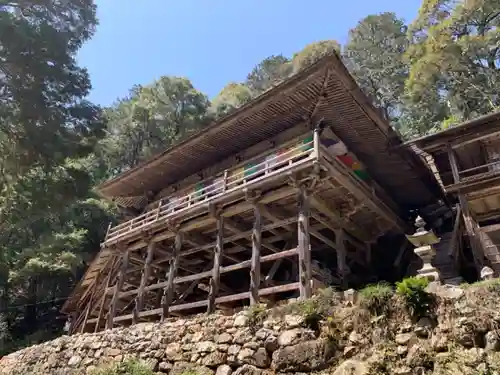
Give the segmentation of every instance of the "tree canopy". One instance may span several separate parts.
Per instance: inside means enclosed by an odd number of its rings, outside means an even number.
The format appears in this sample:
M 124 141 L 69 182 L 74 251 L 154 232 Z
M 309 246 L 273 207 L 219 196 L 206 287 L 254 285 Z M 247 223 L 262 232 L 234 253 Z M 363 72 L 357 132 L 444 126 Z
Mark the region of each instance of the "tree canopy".
M 403 57 L 407 50 L 409 43 L 407 35 L 407 28 L 403 20 L 399 19 L 394 13 L 384 13 L 377 15 L 370 15 L 360 21 L 356 27 L 350 31 L 348 41 L 344 48 L 343 54 L 345 63 L 348 68 L 366 94 L 381 108 L 385 118 L 396 122 L 403 109 L 402 105 L 409 68 Z
M 0 352 L 6 352 L 25 344 L 49 338 L 61 332 L 63 321 L 57 319 L 59 309 L 98 250 L 108 223 L 120 220 L 123 214 L 117 207 L 95 195 L 92 190 L 95 185 L 128 169 L 244 105 L 333 51 L 339 54 L 358 83 L 385 117 L 406 138 L 426 134 L 491 111 L 500 106 L 500 3 L 496 0 L 423 0 L 417 18 L 409 23 L 392 13 L 368 15 L 350 30 L 345 46 L 330 38 L 314 42 L 288 57 L 278 53 L 259 61 L 242 81 L 229 83 L 211 101 L 186 78 L 163 75 L 153 82 L 144 82 L 131 88 L 128 94 L 107 108 L 101 108 L 85 100 L 91 88 L 89 74 L 76 63 L 75 56 L 82 44 L 91 38 L 97 28 L 96 7 L 92 0 L 26 0 L 0 1 Z

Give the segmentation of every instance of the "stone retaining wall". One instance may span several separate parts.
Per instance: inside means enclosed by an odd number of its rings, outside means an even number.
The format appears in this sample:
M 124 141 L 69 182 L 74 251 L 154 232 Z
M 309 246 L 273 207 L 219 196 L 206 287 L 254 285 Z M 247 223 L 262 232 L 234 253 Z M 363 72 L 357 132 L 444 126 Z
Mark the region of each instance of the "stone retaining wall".
M 234 316 L 214 315 L 175 320 L 162 323 L 143 323 L 127 328 L 118 328 L 93 334 L 82 334 L 61 337 L 53 341 L 30 347 L 5 357 L 0 362 L 0 375 L 51 374 L 71 375 L 91 373 L 93 369 L 114 361 L 120 361 L 132 357 L 141 359 L 159 373 L 169 373 L 173 375 L 179 375 L 188 371 L 203 375 L 223 375 L 248 373 L 257 374 L 262 370 L 285 371 L 309 371 L 321 368 L 324 364 L 325 342 L 317 337 L 315 332 L 302 326 L 302 317 L 287 315 L 280 318 L 268 318 L 257 326 L 252 324 L 248 313 L 242 312 Z
M 323 296 L 300 304 L 292 303 L 268 311 L 248 310 L 232 316 L 214 315 L 172 320 L 164 323 L 145 323 L 127 328 L 118 328 L 94 334 L 85 334 L 61 337 L 53 341 L 23 349 L 0 360 L 0 375 L 88 375 L 93 369 L 130 358 L 140 359 L 158 374 L 181 375 L 280 375 L 309 373 L 313 375 L 377 375 L 386 374 L 409 375 L 467 375 L 500 374 L 500 282 L 494 280 L 489 284 L 482 284 L 464 289 L 454 286 L 429 285 L 428 292 L 435 296 L 425 316 L 417 317 L 411 315 L 403 299 L 396 295 L 389 296 L 383 307 L 383 312 L 370 310 L 364 303 L 357 303 L 355 291 L 347 291 L 341 296 Z M 306 327 L 316 325 L 317 331 Z

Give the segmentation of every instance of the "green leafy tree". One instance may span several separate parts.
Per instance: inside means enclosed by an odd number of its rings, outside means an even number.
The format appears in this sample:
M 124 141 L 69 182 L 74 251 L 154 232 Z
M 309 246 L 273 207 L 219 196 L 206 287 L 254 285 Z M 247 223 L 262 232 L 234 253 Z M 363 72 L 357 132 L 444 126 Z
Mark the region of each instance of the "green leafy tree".
M 91 0 L 70 0 L 63 3 L 54 0 L 38 1 L 14 1 L 0 3 L 0 143 L 2 179 L 12 178 L 34 164 L 49 167 L 62 161 L 68 156 L 84 155 L 91 150 L 101 127 L 99 109 L 83 99 L 91 88 L 87 72 L 76 65 L 75 55 L 78 49 L 93 33 L 96 25 L 95 8 Z
M 300 51 L 294 55 L 292 60 L 293 72 L 296 73 L 301 70 L 314 63 L 323 57 L 334 52 L 340 53 L 340 45 L 337 41 L 333 40 L 324 40 L 309 44 Z
M 427 123 L 427 130 L 440 127 L 442 122 L 451 117 L 464 120 L 492 111 L 500 105 L 500 97 L 497 92 L 500 81 L 500 8 L 497 0 L 475 0 L 465 1 L 443 0 L 424 0 L 416 20 L 410 25 L 409 32 L 412 42 L 407 54 L 410 64 L 410 75 L 407 83 L 408 97 L 412 104 L 419 103 L 419 111 L 416 111 L 416 117 L 430 116 L 431 118 L 420 120 Z
M 396 123 L 401 113 L 406 80 L 408 76 L 409 65 L 404 61 L 403 56 L 410 44 L 406 34 L 407 28 L 403 20 L 399 19 L 394 13 L 383 13 L 378 15 L 370 15 L 361 20 L 356 27 L 350 30 L 348 41 L 343 50 L 343 57 L 346 65 L 360 86 L 381 110 L 386 118 Z
M 266 58 L 259 63 L 251 72 L 247 77 L 245 84 L 250 90 L 253 96 L 257 96 L 288 78 L 292 72 L 292 65 L 290 60 L 282 55 L 273 55 Z
M 111 175 L 115 175 L 135 166 L 141 161 L 164 149 L 207 125 L 211 119 L 208 112 L 210 104 L 206 96 L 194 88 L 188 79 L 164 76 L 150 85 L 142 87 L 138 86 L 132 89 L 129 97 L 119 101 L 106 111 L 107 123 L 107 135 L 98 147 L 100 156 L 105 160 Z
M 63 298 L 67 296 L 77 278 L 78 271 L 99 248 L 98 237 L 102 236 L 101 226 L 114 214 L 89 192 L 94 182 L 94 174 L 89 168 L 94 147 L 102 134 L 103 120 L 100 109 L 84 99 L 91 87 L 87 72 L 76 65 L 75 56 L 80 46 L 91 37 L 97 24 L 94 3 L 89 0 L 71 0 L 63 2 L 53 0 L 35 1 L 18 1 L 0 2 L 0 307 L 3 351 L 15 347 L 20 340 L 36 340 L 59 328 L 56 317 Z M 96 225 L 95 219 L 104 221 Z
M 212 102 L 212 111 L 216 117 L 222 117 L 230 113 L 236 109 L 249 102 L 252 98 L 252 93 L 248 86 L 238 83 L 230 83 L 223 88 L 220 93 L 216 96 Z

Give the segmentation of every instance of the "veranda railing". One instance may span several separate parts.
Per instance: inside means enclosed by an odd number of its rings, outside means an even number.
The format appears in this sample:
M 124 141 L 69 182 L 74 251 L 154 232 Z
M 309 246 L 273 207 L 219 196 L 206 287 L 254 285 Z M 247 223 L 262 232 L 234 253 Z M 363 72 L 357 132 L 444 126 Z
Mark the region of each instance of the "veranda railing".
M 156 207 L 128 221 L 109 228 L 105 240 L 105 244 L 119 240 L 146 229 L 159 222 L 181 214 L 200 206 L 211 202 L 225 195 L 248 187 L 285 172 L 308 160 L 317 158 L 317 149 L 314 145 L 315 141 L 312 137 L 297 144 L 278 154 L 270 154 L 261 162 L 230 170 L 226 170 L 223 174 L 214 179 L 212 183 L 188 194 L 161 199 Z

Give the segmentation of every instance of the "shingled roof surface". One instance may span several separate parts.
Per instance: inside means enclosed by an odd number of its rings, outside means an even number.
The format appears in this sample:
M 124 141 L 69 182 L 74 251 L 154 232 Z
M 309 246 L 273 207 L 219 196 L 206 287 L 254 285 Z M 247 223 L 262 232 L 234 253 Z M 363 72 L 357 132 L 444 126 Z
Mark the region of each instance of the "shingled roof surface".
M 397 203 L 408 206 L 420 206 L 432 201 L 439 189 L 435 179 L 414 152 L 403 147 L 396 152 L 390 153 L 389 148 L 402 143 L 398 135 L 380 116 L 349 74 L 338 56 L 334 54 L 326 57 L 224 118 L 185 140 L 98 187 L 100 194 L 110 199 L 125 198 L 130 206 L 148 191 L 157 191 L 259 142 L 275 135 L 301 122 L 308 121 L 314 122 L 323 119 L 367 167 L 372 177 L 391 194 Z

